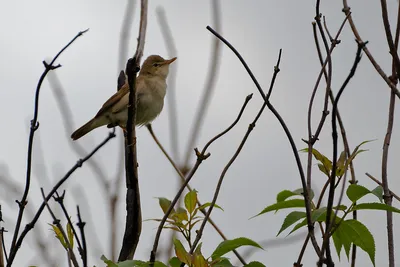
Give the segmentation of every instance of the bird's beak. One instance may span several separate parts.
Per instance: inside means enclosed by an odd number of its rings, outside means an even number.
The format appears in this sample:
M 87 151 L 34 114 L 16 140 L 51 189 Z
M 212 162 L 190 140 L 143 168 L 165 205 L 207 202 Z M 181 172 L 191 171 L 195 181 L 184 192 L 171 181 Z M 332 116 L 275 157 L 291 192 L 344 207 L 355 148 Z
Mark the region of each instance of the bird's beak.
M 174 58 L 167 60 L 166 60 L 161 64 L 165 65 L 164 64 L 168 65 L 175 61 L 177 58 L 178 57 L 174 57 Z

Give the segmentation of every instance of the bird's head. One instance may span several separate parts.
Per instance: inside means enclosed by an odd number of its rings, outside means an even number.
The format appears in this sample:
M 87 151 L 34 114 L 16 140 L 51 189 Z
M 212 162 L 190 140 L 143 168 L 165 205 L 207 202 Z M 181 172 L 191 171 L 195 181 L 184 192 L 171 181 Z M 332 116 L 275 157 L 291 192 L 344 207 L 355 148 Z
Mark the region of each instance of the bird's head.
M 146 59 L 142 65 L 142 67 L 140 73 L 141 75 L 162 76 L 160 77 L 166 78 L 169 72 L 169 65 L 177 59 L 176 57 L 172 58 L 173 59 L 166 60 L 160 56 L 158 55 L 151 55 Z

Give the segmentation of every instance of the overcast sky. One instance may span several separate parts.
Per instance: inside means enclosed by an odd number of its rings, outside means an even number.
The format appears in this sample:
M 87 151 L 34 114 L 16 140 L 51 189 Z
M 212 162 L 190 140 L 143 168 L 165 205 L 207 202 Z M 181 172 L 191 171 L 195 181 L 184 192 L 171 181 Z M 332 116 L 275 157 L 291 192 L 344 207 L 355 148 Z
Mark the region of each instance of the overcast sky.
M 43 70 L 42 60 L 51 58 L 80 31 L 90 27 L 88 32 L 63 53 L 58 62 L 63 66 L 55 71 L 62 84 L 72 111 L 75 128 L 89 120 L 115 91 L 118 73 L 119 37 L 126 1 L 96 0 L 48 1 L 1 1 L 0 22 L 2 30 L 0 46 L 0 104 L 3 129 L 0 141 L 0 174 L 13 180 L 22 186 L 25 180 L 27 146 L 30 120 L 33 114 L 34 95 L 37 82 Z M 301 138 L 307 138 L 307 114 L 308 102 L 320 68 L 313 39 L 311 23 L 315 15 L 315 1 L 221 1 L 221 33 L 240 51 L 262 86 L 267 91 L 280 47 L 283 49 L 281 65 L 271 100 L 286 122 L 299 149 L 306 147 Z M 272 213 L 248 220 L 274 201 L 277 193 L 285 189 L 293 190 L 301 187 L 298 171 L 287 138 L 275 117 L 266 109 L 236 162 L 227 173 L 218 202 L 225 211 L 215 210 L 212 216 L 229 239 L 244 236 L 260 242 L 274 239 L 287 212 Z M 193 120 L 209 69 L 213 36 L 205 27 L 213 24 L 210 1 L 149 1 L 147 36 L 144 55 L 158 54 L 166 58 L 175 56 L 179 59 L 171 66 L 177 71 L 175 91 L 177 95 L 179 159 L 183 158 Z M 228 48 L 222 45 L 221 61 L 217 83 L 196 146 L 202 148 L 209 139 L 227 127 L 235 118 L 246 96 L 255 93 L 241 120 L 230 133 L 210 147 L 211 157 L 203 163 L 193 179 L 192 186 L 198 190 L 200 201 L 210 201 L 219 175 L 233 154 L 247 129 L 263 102 L 254 85 L 237 58 Z M 359 155 L 355 161 L 357 181 L 371 190 L 377 185 L 364 175 L 368 172 L 380 178 L 382 146 L 386 130 L 389 96 L 389 89 L 370 63 L 367 57 L 363 57 L 356 74 L 344 92 L 339 105 L 351 148 L 366 140 L 377 139 L 364 147 L 370 150 Z M 79 158 L 71 148 L 70 132 L 66 133 L 51 87 L 47 81 L 42 85 L 39 115 L 40 127 L 36 134 L 32 185 L 29 204 L 36 208 L 41 200 L 39 189 L 42 185 L 47 192 Z M 103 191 L 89 167 L 85 165 L 71 176 L 66 185 L 69 211 L 76 222 L 75 204 L 81 204 L 89 233 L 90 265 L 100 265 L 100 254 L 110 256 L 108 234 L 108 213 Z M 138 142 L 139 173 L 143 219 L 159 218 L 163 215 L 155 197 L 174 198 L 178 180 L 175 172 L 144 128 L 137 130 Z M 391 72 L 391 60 L 389 55 L 378 1 L 349 0 L 355 22 L 362 37 L 369 42 L 368 47 L 385 72 Z M 340 38 L 341 42 L 333 54 L 333 73 L 332 88 L 336 93 L 349 72 L 357 49 L 350 27 L 346 25 Z M 297 259 L 302 244 L 302 239 L 265 247 L 265 251 L 258 251 L 247 261 L 258 260 L 269 266 L 291 266 Z M 382 212 L 359 212 L 359 219 L 370 229 L 376 240 L 376 266 L 387 266 L 386 215 Z M 111 179 L 116 176 L 121 141 L 115 138 L 92 158 L 102 166 L 106 176 Z M 400 194 L 399 170 L 400 143 L 398 138 L 399 124 L 395 122 L 389 158 L 389 174 L 390 188 Z M 176 55 L 168 55 L 157 19 L 156 7 L 164 7 L 178 51 Z M 340 1 L 322 1 L 321 12 L 326 16 L 329 29 L 334 35 L 344 18 Z M 16 266 L 44 265 L 38 254 L 33 240 L 34 234 L 30 232 L 28 240 L 17 255 Z M 141 238 L 136 255 L 137 259 L 148 260 L 157 224 L 153 222 L 144 222 Z M 5 221 L 4 227 L 12 232 L 18 207 L 7 190 L 1 189 L 1 203 Z M 153 123 L 154 130 L 167 150 L 171 151 L 169 131 L 169 109 L 167 104 L 162 113 Z M 332 152 L 330 116 L 315 147 L 330 158 Z M 102 127 L 77 141 L 89 151 L 107 136 L 108 130 Z M 220 241 L 220 236 L 208 225 L 204 235 L 203 253 L 208 256 Z M 33 231 L 43 231 L 46 242 L 61 247 L 51 235 L 48 224 L 52 222 L 46 211 Z M 135 53 L 140 5 L 136 5 L 128 55 Z M 321 116 L 323 83 L 313 111 L 313 130 Z M 313 183 L 317 193 L 326 180 L 314 163 L 313 170 Z M 118 208 L 119 237 L 124 232 L 125 206 L 122 200 Z M 393 28 L 396 20 L 397 1 L 387 0 L 391 23 Z M 310 245 L 304 259 L 304 266 L 313 266 L 317 259 Z M 367 254 L 359 250 L 357 259 L 359 266 L 372 266 Z M 334 252 L 336 266 L 349 266 L 343 252 L 340 264 Z M 399 228 L 395 226 L 395 243 L 398 251 L 400 238 Z M 54 251 L 52 255 L 65 265 L 65 258 Z M 80 188 L 84 188 L 87 201 L 77 196 Z M 120 196 L 124 201 L 126 191 L 122 185 Z M 306 167 L 306 154 L 301 154 L 302 163 Z M 8 245 L 12 236 L 7 234 L 6 241 Z M 374 197 L 367 197 L 365 201 L 375 201 Z M 395 225 L 400 221 L 395 214 Z M 400 253 L 395 258 L 400 263 Z

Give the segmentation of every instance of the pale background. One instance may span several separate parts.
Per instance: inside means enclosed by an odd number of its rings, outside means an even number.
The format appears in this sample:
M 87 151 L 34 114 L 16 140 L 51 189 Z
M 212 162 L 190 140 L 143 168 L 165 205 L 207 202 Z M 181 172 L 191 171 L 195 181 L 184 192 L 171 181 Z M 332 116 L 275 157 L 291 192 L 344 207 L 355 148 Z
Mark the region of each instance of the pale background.
M 116 81 L 120 68 L 118 61 L 119 34 L 126 1 L 97 0 L 83 1 L 1 1 L 0 18 L 1 31 L 0 54 L 0 99 L 2 130 L 0 142 L 1 175 L 6 176 L 23 186 L 25 180 L 27 143 L 35 89 L 39 77 L 43 71 L 42 60 L 52 58 L 78 31 L 90 28 L 89 32 L 74 43 L 58 60 L 64 66 L 56 71 L 65 89 L 74 117 L 75 127 L 81 125 L 94 115 L 102 104 L 116 89 Z M 315 15 L 315 1 L 221 1 L 222 33 L 242 54 L 263 87 L 267 90 L 279 50 L 283 49 L 281 68 L 271 100 L 288 124 L 299 149 L 306 146 L 301 140 L 307 136 L 306 115 L 309 98 L 320 68 L 312 35 L 311 23 Z M 284 189 L 296 189 L 302 186 L 288 141 L 276 119 L 266 109 L 237 160 L 227 174 L 218 203 L 225 211 L 216 210 L 212 216 L 229 238 L 244 236 L 260 242 L 274 239 L 287 212 L 271 213 L 251 220 L 247 220 L 275 200 L 276 194 Z M 213 26 L 210 1 L 153 1 L 149 2 L 148 27 L 144 55 L 157 54 L 168 57 L 156 16 L 156 8 L 162 5 L 165 9 L 178 51 L 178 59 L 173 67 L 177 70 L 176 85 L 179 135 L 181 159 L 186 148 L 189 132 L 209 67 L 211 43 L 214 37 L 206 29 L 207 25 Z M 192 186 L 198 190 L 201 202 L 210 201 L 220 172 L 233 154 L 262 103 L 254 85 L 235 55 L 223 45 L 219 76 L 200 137 L 196 144 L 200 149 L 213 136 L 232 123 L 247 94 L 255 93 L 240 122 L 232 131 L 210 148 L 211 157 L 201 165 L 193 180 Z M 371 189 L 376 186 L 364 173 L 380 176 L 382 144 L 386 129 L 389 89 L 364 56 L 355 77 L 346 89 L 339 105 L 352 149 L 363 140 L 378 139 L 366 145 L 369 151 L 360 155 L 355 162 L 356 172 L 359 183 Z M 29 204 L 37 207 L 40 201 L 39 189 L 42 185 L 47 192 L 79 158 L 71 149 L 57 106 L 47 80 L 42 86 L 39 117 L 40 128 L 36 135 L 34 157 L 45 160 L 35 165 Z M 81 203 L 89 239 L 89 265 L 101 266 L 100 254 L 109 256 L 108 213 L 102 190 L 88 167 L 84 166 L 72 175 L 66 185 L 69 211 L 76 222 L 76 203 Z M 159 218 L 162 214 L 155 197 L 173 198 L 178 181 L 174 170 L 152 140 L 146 129 L 138 129 L 139 171 L 143 218 Z M 369 41 L 368 47 L 384 70 L 389 74 L 391 65 L 378 1 L 349 1 L 355 22 L 363 38 Z M 357 45 L 347 24 L 340 38 L 342 42 L 334 52 L 332 89 L 336 92 L 348 73 L 354 58 Z M 249 260 L 259 260 L 267 266 L 291 266 L 296 260 L 303 242 L 303 238 L 264 247 L 266 251 L 257 251 Z M 368 226 L 376 240 L 376 266 L 387 266 L 386 219 L 384 212 L 359 212 L 359 219 Z M 104 166 L 107 177 L 115 178 L 120 140 L 114 139 L 92 158 Z M 398 137 L 399 124 L 395 123 L 389 159 L 389 176 L 391 189 L 399 194 L 400 188 L 398 157 L 400 152 Z M 340 1 L 322 1 L 321 12 L 326 15 L 330 31 L 335 34 L 344 17 Z M 26 243 L 18 253 L 15 266 L 44 265 L 37 253 L 31 232 Z M 157 224 L 144 221 L 141 239 L 136 255 L 137 259 L 148 260 Z M 4 227 L 12 232 L 18 207 L 6 190 L 0 188 Z M 169 151 L 168 106 L 152 125 L 159 138 Z M 51 220 L 46 211 L 33 231 L 41 230 L 47 242 L 56 248 L 61 247 L 49 231 Z M 208 225 L 204 236 L 203 253 L 208 256 L 220 241 L 220 236 Z M 331 157 L 331 129 L 328 121 L 315 148 Z M 89 151 L 107 135 L 107 129 L 99 129 L 78 141 Z M 139 9 L 136 5 L 129 55 L 134 54 L 138 27 Z M 310 244 L 304 259 L 304 266 L 314 266 L 316 258 Z M 119 205 L 119 237 L 124 229 L 125 207 L 123 201 Z M 317 191 L 326 180 L 314 165 L 314 183 Z M 398 1 L 388 0 L 388 8 L 394 27 Z M 366 253 L 358 250 L 358 266 L 372 266 Z M 314 109 L 314 129 L 320 117 L 322 93 Z M 52 256 L 65 266 L 65 253 L 60 249 L 52 251 Z M 88 203 L 74 194 L 80 186 L 84 188 Z M 399 248 L 398 216 L 395 215 L 395 243 Z M 343 252 L 338 266 L 349 266 Z M 125 189 L 121 187 L 121 200 L 125 199 Z M 6 241 L 10 242 L 12 234 L 6 234 Z M 305 167 L 306 155 L 301 155 Z M 395 258 L 400 263 L 400 253 Z M 165 230 L 163 237 L 170 237 Z

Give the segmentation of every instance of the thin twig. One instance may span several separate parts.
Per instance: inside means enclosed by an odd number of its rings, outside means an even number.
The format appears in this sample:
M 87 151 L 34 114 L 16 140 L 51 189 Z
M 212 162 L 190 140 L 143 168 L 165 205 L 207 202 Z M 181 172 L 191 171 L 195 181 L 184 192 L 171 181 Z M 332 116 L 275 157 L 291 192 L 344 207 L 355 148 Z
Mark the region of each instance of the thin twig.
M 394 43 L 393 37 L 391 32 L 388 14 L 387 5 L 386 0 L 381 0 L 380 2 L 381 4 L 382 18 L 385 30 L 387 42 L 389 47 L 389 50 L 392 57 L 393 66 L 395 67 L 395 75 L 391 77 L 396 77 L 397 81 L 400 77 L 399 78 L 400 72 L 400 60 L 399 56 L 397 52 L 397 48 Z M 394 256 L 393 258 L 393 265 L 388 266 L 390 267 L 394 266 Z
M 366 46 L 364 46 L 363 50 L 374 67 L 378 73 L 396 95 L 399 99 L 400 97 L 400 92 L 385 73 L 380 66 L 376 61 Z M 363 43 L 364 42 L 359 33 L 356 27 L 351 14 L 350 13 L 350 8 L 348 5 L 347 0 L 343 0 L 343 10 L 342 10 L 345 14 L 345 15 L 349 17 L 349 23 L 353 32 L 354 35 L 359 43 Z
M 152 128 L 151 124 L 147 125 L 148 130 L 153 139 L 171 164 L 177 173 L 180 178 L 182 183 L 186 180 L 185 179 L 184 175 L 181 171 L 177 165 L 169 155 L 156 136 Z M 208 221 L 222 238 L 223 240 L 227 240 L 227 238 L 223 233 L 221 230 L 212 219 L 213 218 L 209 217 Z M 233 250 L 234 253 L 242 264 L 245 265 L 244 257 L 240 255 L 237 251 L 238 250 Z M 203 215 L 206 215 L 206 210 L 203 208 L 201 208 L 200 211 Z M 203 205 L 197 198 L 197 206 L 200 207 Z M 189 184 L 186 186 L 189 191 L 193 190 Z
M 153 265 L 155 261 L 156 257 L 157 250 L 162 230 L 167 219 L 170 214 L 171 214 L 172 210 L 178 201 L 181 195 L 185 188 L 192 178 L 202 162 L 210 156 L 210 153 L 207 152 L 207 150 L 212 143 L 230 131 L 237 123 L 240 119 L 243 113 L 245 108 L 252 97 L 252 94 L 247 96 L 245 102 L 242 107 L 235 121 L 226 129 L 208 141 L 204 147 L 201 152 L 196 148 L 195 149 L 197 160 L 195 164 L 186 177 L 184 182 L 172 201 L 168 209 L 165 213 L 159 225 L 155 238 L 152 251 L 151 252 L 149 261 Z
M 222 184 L 224 178 L 227 172 L 230 167 L 234 162 L 238 156 L 245 144 L 252 131 L 255 127 L 257 122 L 265 108 L 269 100 L 269 96 L 271 95 L 274 84 L 278 73 L 279 73 L 280 69 L 279 67 L 281 59 L 281 54 L 282 50 L 280 50 L 276 66 L 275 65 L 269 91 L 267 95 L 268 96 L 265 100 L 260 110 L 253 121 L 249 126 L 247 131 L 242 140 L 236 151 L 223 170 L 218 181 L 212 201 L 210 206 L 205 217 L 202 222 L 202 223 L 197 232 L 196 238 L 192 245 L 189 253 L 191 254 L 195 251 L 196 247 L 200 240 L 202 236 L 207 221 L 210 216 L 218 197 Z
M 382 182 L 381 182 L 370 174 L 369 173 L 365 173 L 365 175 L 375 182 L 379 185 L 382 186 Z M 394 198 L 400 202 L 400 197 L 392 191 L 390 189 L 389 192 Z
M 73 249 L 70 243 L 67 235 L 64 230 L 63 226 L 61 224 L 59 219 L 57 219 L 54 213 L 50 207 L 46 198 L 43 188 L 41 188 L 41 192 L 45 205 L 47 208 L 53 220 L 53 224 L 57 227 L 61 234 L 67 247 L 64 249 L 67 251 L 68 257 L 68 261 L 72 261 L 73 265 L 76 267 L 80 266 L 79 265 L 77 261 L 76 257 L 73 251 Z
M 31 121 L 29 139 L 28 144 L 27 161 L 27 165 L 25 187 L 23 195 L 20 201 L 17 201 L 19 208 L 18 218 L 17 219 L 13 237 L 11 244 L 10 254 L 14 251 L 18 250 L 18 248 L 15 248 L 20 228 L 23 217 L 24 210 L 27 203 L 27 198 L 29 193 L 31 176 L 31 171 L 33 148 L 34 135 L 39 126 L 38 118 L 39 112 L 39 98 L 41 86 L 45 78 L 50 71 L 61 67 L 61 64 L 53 65 L 60 55 L 78 38 L 88 31 L 88 29 L 78 33 L 72 40 L 57 53 L 50 63 L 43 61 L 45 67 L 44 71 L 39 79 L 36 89 L 35 98 L 33 119 Z
M 205 117 L 206 112 L 217 80 L 221 58 L 221 49 L 220 42 L 216 39 L 212 41 L 212 47 L 210 59 L 210 66 L 206 69 L 208 69 L 208 77 L 206 80 L 202 96 L 198 106 L 194 120 L 193 119 L 194 124 L 189 136 L 190 136 L 185 155 L 183 165 L 185 169 L 189 168 L 190 155 L 191 155 L 193 147 L 195 147 L 195 143 L 199 134 L 202 123 Z M 220 0 L 211 0 L 212 8 L 212 17 L 214 25 L 217 31 L 221 31 L 220 6 Z
M 74 235 L 77 242 L 78 250 L 81 256 L 82 256 L 83 250 L 81 243 L 77 234 L 75 228 L 72 223 L 70 216 L 64 204 L 65 191 L 63 191 L 62 195 L 59 195 L 57 191 L 55 194 L 57 195 L 52 197 L 60 206 L 63 212 L 65 217 L 73 232 L 73 236 Z
M 79 168 L 89 159 L 101 148 L 110 140 L 115 137 L 115 128 L 107 137 L 104 141 L 103 141 L 97 146 L 85 157 L 77 161 L 77 163 L 66 173 L 62 179 L 61 178 L 46 197 L 45 200 L 48 201 L 64 182 Z M 41 206 L 40 206 L 31 222 L 26 225 L 24 230 L 21 233 L 17 240 L 14 248 L 10 252 L 9 260 L 6 267 L 11 267 L 17 253 L 24 239 L 30 230 L 34 227 L 45 207 L 45 202 L 42 202 Z
M 331 213 L 333 208 L 333 204 L 335 191 L 335 180 L 336 176 L 338 147 L 337 140 L 338 135 L 337 134 L 336 124 L 337 120 L 336 118 L 338 103 L 343 92 L 349 82 L 354 75 L 361 58 L 362 47 L 366 45 L 366 43 L 358 43 L 358 47 L 355 59 L 352 67 L 349 74 L 342 85 L 335 99 L 332 109 L 332 132 L 333 148 L 332 167 L 330 179 L 330 186 L 329 190 L 326 217 L 326 229 L 320 255 L 319 254 L 320 259 L 318 263 L 320 267 L 324 261 L 323 257 L 326 249 L 327 259 L 327 267 L 334 266 L 331 255 L 329 242 L 330 236 L 330 230 L 333 224 L 331 220 Z
M 77 211 L 78 221 L 77 225 L 80 230 L 81 235 L 83 252 L 82 254 L 82 258 L 84 266 L 85 267 L 87 267 L 87 252 L 86 239 L 84 229 L 84 227 L 86 223 L 82 221 L 79 206 L 77 206 Z
M 147 20 L 148 0 L 141 0 L 141 8 L 139 34 L 135 55 L 127 61 L 126 70 L 127 78 L 129 86 L 129 99 L 127 124 L 127 134 L 125 140 L 125 153 L 126 185 L 127 189 L 126 202 L 126 207 L 127 213 L 126 218 L 125 229 L 122 246 L 119 254 L 118 261 L 124 261 L 129 259 L 133 259 L 139 240 L 142 226 L 140 200 L 139 184 L 138 177 L 138 170 L 136 144 L 136 132 L 135 128 L 137 99 L 135 86 L 137 73 L 139 70 L 139 66 L 143 53 L 145 41 L 147 25 Z

